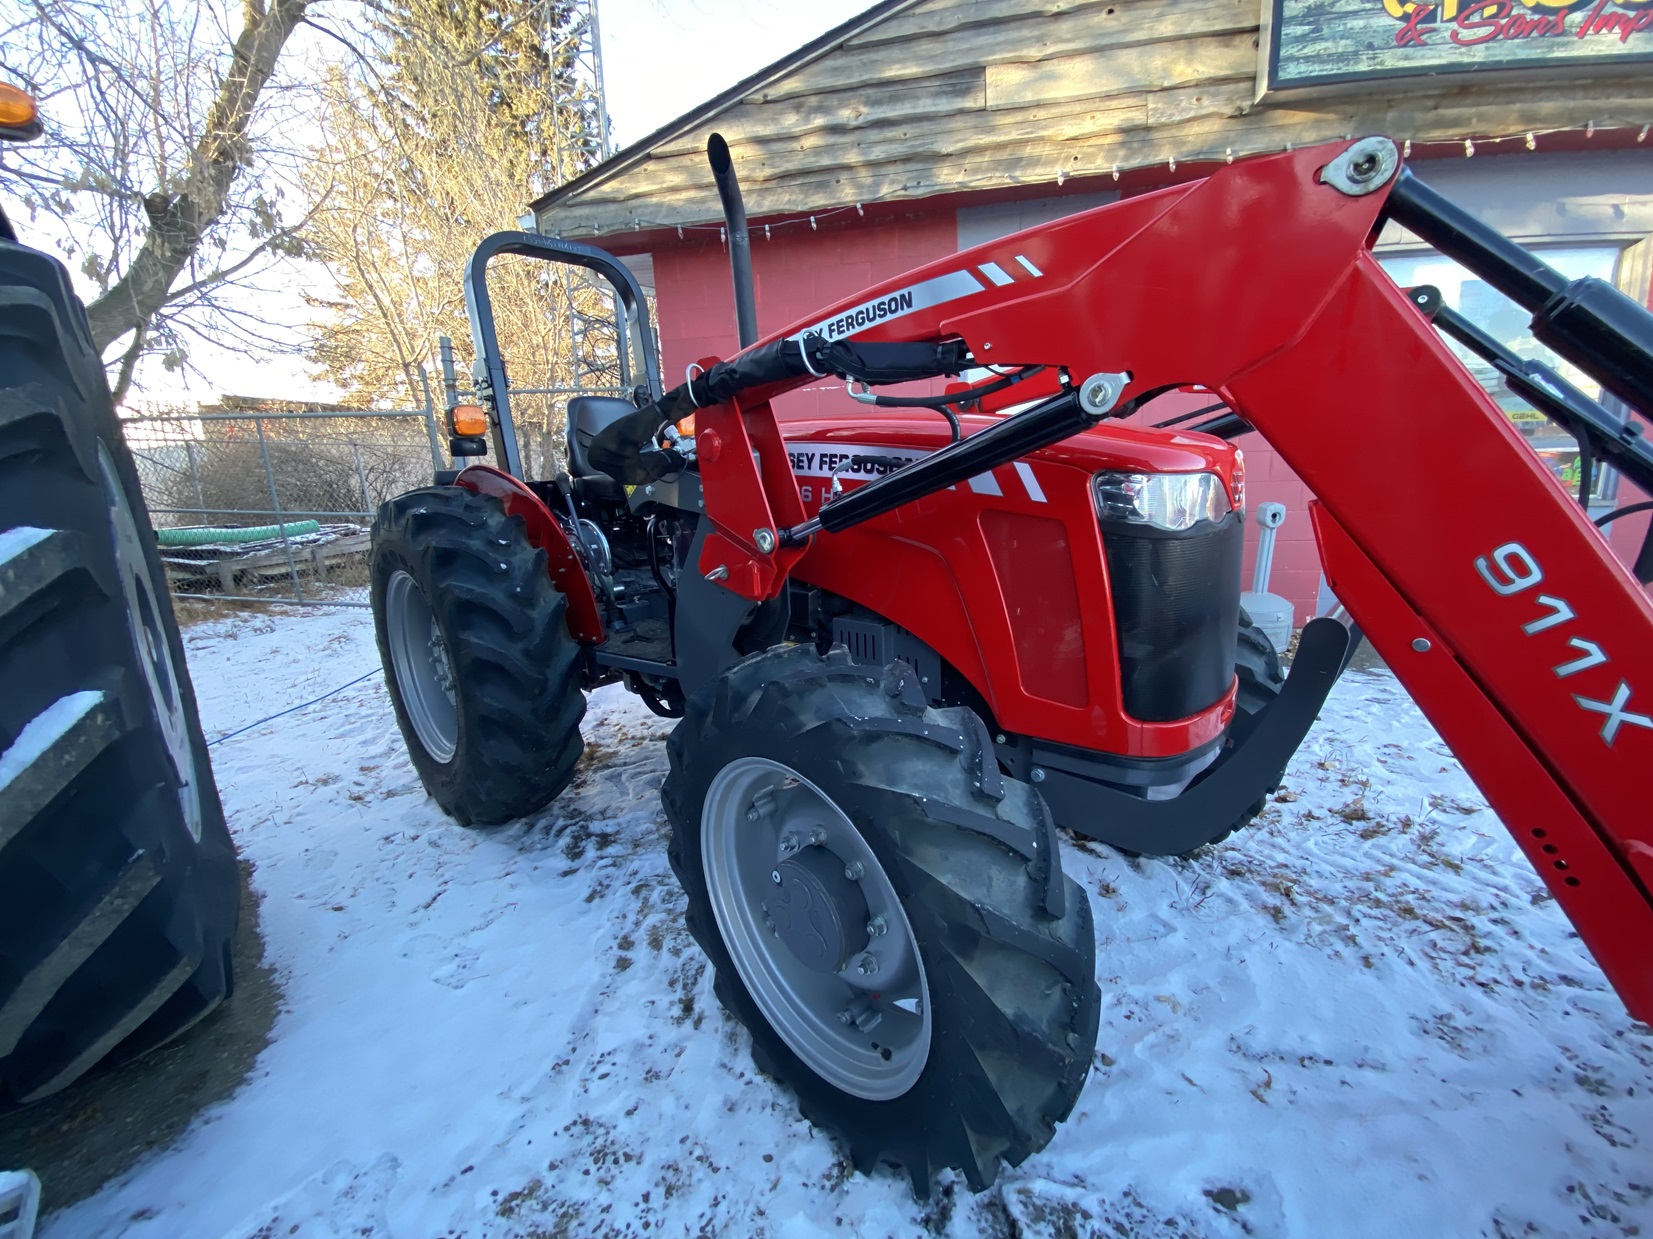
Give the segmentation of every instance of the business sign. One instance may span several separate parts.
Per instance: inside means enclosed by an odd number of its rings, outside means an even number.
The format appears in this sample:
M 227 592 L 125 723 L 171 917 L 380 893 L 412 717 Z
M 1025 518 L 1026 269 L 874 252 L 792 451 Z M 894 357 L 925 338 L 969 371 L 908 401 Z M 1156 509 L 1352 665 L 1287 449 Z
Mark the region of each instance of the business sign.
M 1653 0 L 1264 0 L 1263 90 L 1476 70 L 1534 68 L 1588 64 L 1629 66 L 1653 59 Z

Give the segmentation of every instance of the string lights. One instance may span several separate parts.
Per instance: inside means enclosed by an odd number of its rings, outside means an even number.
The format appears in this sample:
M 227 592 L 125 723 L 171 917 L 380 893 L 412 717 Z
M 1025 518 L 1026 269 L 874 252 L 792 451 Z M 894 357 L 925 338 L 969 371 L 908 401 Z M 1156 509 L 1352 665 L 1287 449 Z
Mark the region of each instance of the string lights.
M 1473 158 L 1477 153 L 1477 145 L 1517 142 L 1528 152 L 1537 152 L 1540 138 L 1581 132 L 1579 127 L 1562 126 L 1460 140 L 1464 158 Z M 807 223 L 812 231 L 819 231 L 821 222 L 852 211 L 861 219 L 866 219 L 865 203 L 857 202 L 849 205 L 768 221 L 762 225 L 764 240 L 773 240 L 776 232 Z M 1092 170 L 1057 167 L 1052 178 L 1059 187 L 1069 180 L 1107 175 L 1117 183 L 1127 171 L 1146 170 L 1156 164 L 1140 164 L 1133 168 L 1112 163 Z M 686 239 L 689 233 L 717 233 L 720 243 L 727 245 L 726 229 L 720 224 L 682 224 L 633 219 L 630 226 L 638 230 L 653 228 L 674 228 L 679 239 Z M 1226 146 L 1220 155 L 1200 153 L 1169 155 L 1162 166 L 1175 173 L 1179 164 L 1222 161 L 1231 165 L 1240 156 L 1232 146 Z M 1050 182 L 1041 178 L 1010 175 L 995 179 L 992 184 L 958 186 L 962 189 L 990 188 L 1005 185 L 1035 185 Z M 1607 128 L 1636 129 L 1636 142 L 1644 145 L 1653 129 L 1653 123 L 1641 123 L 1608 121 Z M 1412 157 L 1414 140 L 1406 137 L 1401 143 L 1403 159 Z M 1593 138 L 1598 124 L 1592 119 L 1581 128 L 1585 138 Z M 1424 143 L 1445 142 L 1450 139 L 1423 139 Z M 1284 143 L 1284 150 L 1291 153 L 1294 143 Z

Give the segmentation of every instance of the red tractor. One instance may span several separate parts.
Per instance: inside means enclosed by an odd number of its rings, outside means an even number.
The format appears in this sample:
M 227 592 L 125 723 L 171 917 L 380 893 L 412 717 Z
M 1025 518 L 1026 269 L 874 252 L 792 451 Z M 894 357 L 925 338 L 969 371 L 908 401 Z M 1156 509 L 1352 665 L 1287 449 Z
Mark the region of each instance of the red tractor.
M 461 823 L 498 823 L 539 809 L 566 787 L 580 753 L 585 691 L 618 679 L 676 725 L 662 795 L 690 930 L 715 966 L 718 998 L 750 1030 L 756 1064 L 794 1089 L 804 1114 L 845 1141 L 857 1166 L 899 1162 L 922 1194 L 939 1168 L 957 1167 L 975 1189 L 1044 1145 L 1074 1104 L 1092 1062 L 1100 1006 L 1087 895 L 1062 873 L 1058 827 L 1137 853 L 1179 854 L 1224 837 L 1259 811 L 1363 632 L 1389 663 L 1513 831 L 1638 1019 L 1653 1019 L 1653 820 L 1643 790 L 1653 747 L 1653 612 L 1639 582 L 1440 338 L 1443 331 L 1489 360 L 1526 399 L 1578 437 L 1583 454 L 1653 491 L 1653 457 L 1635 420 L 1618 418 L 1539 364 L 1514 357 L 1423 289 L 1397 289 L 1370 253 L 1383 220 L 1395 219 L 1533 312 L 1535 335 L 1635 407 L 1653 411 L 1653 315 L 1598 280 L 1572 283 L 1418 183 L 1385 137 L 1269 156 L 995 241 L 893 279 L 757 341 L 742 208 L 722 139 L 709 151 L 728 219 L 743 350 L 663 390 L 643 295 L 624 265 L 597 248 L 514 232 L 486 240 L 465 273 L 484 403 L 452 414 L 455 456 L 497 455 L 384 505 L 374 527 L 373 604 L 397 717 L 426 788 Z M 566 476 L 524 477 L 487 293 L 485 267 L 500 252 L 590 268 L 613 283 L 638 384 L 635 398 L 570 400 Z M 1284 682 L 1272 650 L 1240 612 L 1244 469 L 1228 438 L 1258 430 L 1320 497 L 1311 511 L 1325 571 L 1353 622 L 1311 621 Z M 780 422 L 773 399 L 829 375 L 848 383 L 865 416 Z M 1208 421 L 1143 429 L 1117 424 L 1157 395 L 1191 384 L 1222 402 Z M 952 379 L 935 394 L 875 394 L 877 386 Z M 1430 502 L 1396 501 L 1397 477 Z

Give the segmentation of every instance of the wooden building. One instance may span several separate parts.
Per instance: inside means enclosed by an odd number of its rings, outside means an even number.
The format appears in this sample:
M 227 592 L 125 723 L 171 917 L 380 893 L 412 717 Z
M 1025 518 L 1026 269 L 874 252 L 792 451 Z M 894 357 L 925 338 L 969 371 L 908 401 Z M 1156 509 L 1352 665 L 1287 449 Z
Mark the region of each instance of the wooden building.
M 1604 275 L 1647 301 L 1653 259 L 1653 0 L 1130 0 L 885 0 L 532 204 L 540 232 L 593 241 L 626 257 L 655 294 L 667 381 L 696 359 L 735 351 L 734 313 L 719 208 L 704 152 L 711 131 L 729 139 L 752 223 L 759 328 L 766 334 L 885 277 L 1027 226 L 1201 175 L 1230 158 L 1373 132 L 1403 140 L 1419 173 L 1479 215 L 1576 273 Z M 1319 575 L 1306 512 L 1307 490 L 1254 434 L 1244 439 L 1253 502 L 1281 500 L 1291 513 L 1281 533 L 1272 588 L 1312 612 Z M 1490 290 L 1390 231 L 1381 243 L 1398 281 L 1438 283 L 1452 300 L 1528 351 L 1538 348 Z M 1499 388 L 1496 394 L 1564 476 L 1574 453 Z M 854 408 L 825 386 L 787 398 L 782 412 Z M 1621 521 L 1614 542 L 1639 543 L 1638 518 Z M 1607 476 L 1597 502 L 1625 501 Z

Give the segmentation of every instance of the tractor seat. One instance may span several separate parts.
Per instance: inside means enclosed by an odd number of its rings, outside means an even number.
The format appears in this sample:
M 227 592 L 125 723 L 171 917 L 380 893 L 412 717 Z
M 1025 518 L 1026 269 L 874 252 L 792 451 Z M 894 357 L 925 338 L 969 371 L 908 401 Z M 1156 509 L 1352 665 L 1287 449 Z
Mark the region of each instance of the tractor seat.
M 625 500 L 624 488 L 619 482 L 594 467 L 590 460 L 589 449 L 596 435 L 615 421 L 636 412 L 636 407 L 624 398 L 593 396 L 578 396 L 570 399 L 567 408 L 567 444 L 570 473 L 576 485 L 588 498 Z

